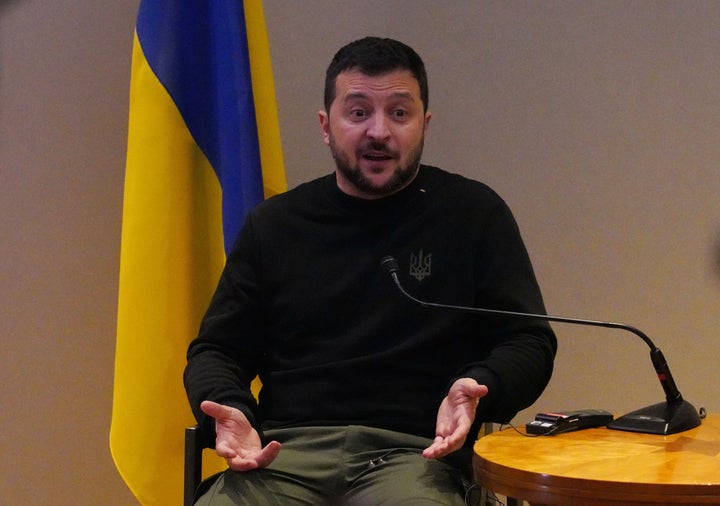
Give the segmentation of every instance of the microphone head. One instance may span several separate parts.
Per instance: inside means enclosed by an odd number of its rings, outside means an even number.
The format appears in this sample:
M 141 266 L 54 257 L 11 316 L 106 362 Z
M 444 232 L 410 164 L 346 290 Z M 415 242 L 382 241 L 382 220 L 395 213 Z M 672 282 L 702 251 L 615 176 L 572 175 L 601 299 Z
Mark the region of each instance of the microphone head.
M 399 270 L 399 265 L 397 261 L 392 256 L 388 255 L 382 258 L 380 263 L 385 272 L 391 275 L 396 274 Z

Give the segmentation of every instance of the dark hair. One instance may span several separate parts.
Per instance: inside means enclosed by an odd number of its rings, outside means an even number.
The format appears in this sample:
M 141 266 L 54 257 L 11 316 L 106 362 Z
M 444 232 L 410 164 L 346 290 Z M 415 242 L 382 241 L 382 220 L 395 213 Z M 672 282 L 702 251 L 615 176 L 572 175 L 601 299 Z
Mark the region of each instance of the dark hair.
M 335 97 L 336 78 L 342 72 L 355 69 L 369 76 L 375 76 L 402 69 L 410 71 L 419 84 L 420 94 L 425 110 L 427 111 L 429 96 L 427 76 L 423 61 L 420 57 L 412 48 L 401 42 L 388 38 L 366 37 L 348 44 L 337 51 L 326 72 L 324 96 L 324 106 L 328 112 Z

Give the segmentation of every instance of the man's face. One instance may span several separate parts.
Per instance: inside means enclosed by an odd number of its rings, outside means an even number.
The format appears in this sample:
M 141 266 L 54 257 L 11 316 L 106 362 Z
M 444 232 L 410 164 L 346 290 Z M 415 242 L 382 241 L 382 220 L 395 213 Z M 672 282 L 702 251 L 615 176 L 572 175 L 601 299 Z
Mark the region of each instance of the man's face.
M 376 199 L 395 193 L 409 184 L 417 173 L 423 147 L 425 129 L 429 122 L 431 115 L 424 110 L 417 81 L 408 70 L 399 70 L 376 76 L 368 76 L 356 70 L 339 73 L 336 80 L 336 96 L 329 110 L 318 113 L 324 142 L 329 145 L 337 167 L 336 174 L 338 187 L 345 193 L 359 198 Z

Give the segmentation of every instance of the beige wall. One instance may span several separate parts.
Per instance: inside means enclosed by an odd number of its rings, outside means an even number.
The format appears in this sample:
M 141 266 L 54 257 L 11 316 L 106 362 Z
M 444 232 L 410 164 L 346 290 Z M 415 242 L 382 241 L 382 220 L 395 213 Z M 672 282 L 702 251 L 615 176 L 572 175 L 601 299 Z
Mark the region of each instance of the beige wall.
M 628 322 L 646 331 L 665 352 L 683 395 L 696 405 L 720 411 L 720 390 L 715 367 L 720 353 L 720 169 L 720 3 L 693 1 L 538 2 L 532 1 L 369 1 L 357 2 L 269 0 L 265 1 L 289 183 L 293 185 L 332 169 L 316 127 L 324 68 L 337 46 L 367 33 L 405 39 L 425 57 L 430 76 L 432 120 L 425 161 L 489 182 L 510 203 L 525 235 L 551 313 Z M 0 0 L 0 293 L 2 353 L 0 357 L 0 504 L 134 504 L 112 465 L 107 443 L 111 404 L 118 258 L 131 38 L 138 1 Z M 537 404 L 517 417 L 520 424 L 539 409 L 605 408 L 619 414 L 663 399 L 643 342 L 628 333 L 557 325 L 560 347 L 555 378 Z

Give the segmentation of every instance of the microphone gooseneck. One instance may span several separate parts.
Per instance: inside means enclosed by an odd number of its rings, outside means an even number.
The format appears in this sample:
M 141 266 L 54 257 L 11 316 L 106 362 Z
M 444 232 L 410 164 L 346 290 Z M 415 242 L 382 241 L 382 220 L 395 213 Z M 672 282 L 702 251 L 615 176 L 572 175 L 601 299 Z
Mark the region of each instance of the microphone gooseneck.
M 661 351 L 644 332 L 633 326 L 621 323 L 510 311 L 435 303 L 421 300 L 413 296 L 404 289 L 398 276 L 399 264 L 393 256 L 387 255 L 381 259 L 380 265 L 392 279 L 399 290 L 406 298 L 423 307 L 460 311 L 473 314 L 495 315 L 581 325 L 627 330 L 639 337 L 649 346 L 651 360 L 666 397 L 666 402 L 633 412 L 612 422 L 609 427 L 627 431 L 669 434 L 695 427 L 701 423 L 700 418 L 694 407 L 684 400 L 676 385 L 667 363 Z

